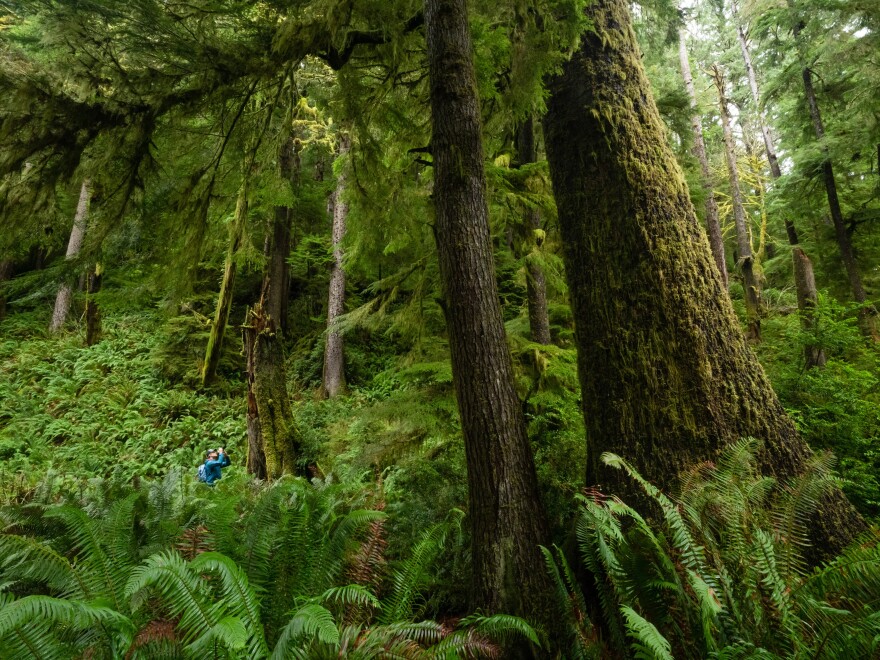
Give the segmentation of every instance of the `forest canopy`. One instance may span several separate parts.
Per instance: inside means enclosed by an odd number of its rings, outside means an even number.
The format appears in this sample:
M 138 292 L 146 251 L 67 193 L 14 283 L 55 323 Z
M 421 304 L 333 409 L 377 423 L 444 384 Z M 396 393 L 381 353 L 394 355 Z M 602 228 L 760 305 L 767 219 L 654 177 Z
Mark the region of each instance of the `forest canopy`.
M 880 9 L 871 2 L 602 0 L 128 0 L 0 0 L 0 658 L 423 658 L 873 658 L 880 635 L 880 314 Z

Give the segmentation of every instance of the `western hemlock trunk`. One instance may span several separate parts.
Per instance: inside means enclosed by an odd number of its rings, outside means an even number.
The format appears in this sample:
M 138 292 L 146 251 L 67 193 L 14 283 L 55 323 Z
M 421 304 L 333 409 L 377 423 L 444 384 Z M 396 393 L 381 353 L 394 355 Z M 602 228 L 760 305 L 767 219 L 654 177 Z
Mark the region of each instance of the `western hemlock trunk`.
M 206 354 L 202 371 L 202 386 L 208 386 L 215 376 L 222 353 L 222 346 L 231 306 L 237 266 L 235 259 L 243 239 L 245 226 L 248 214 L 248 199 L 249 185 L 246 177 L 239 190 L 233 222 L 230 227 L 229 245 L 227 252 L 218 300 L 206 350 Z
M 713 76 L 718 92 L 720 112 L 722 123 L 726 163 L 728 169 L 737 243 L 737 265 L 742 273 L 745 304 L 748 323 L 747 338 L 756 341 L 760 341 L 761 292 L 759 283 L 754 271 L 754 260 L 751 244 L 751 238 L 747 223 L 739 178 L 736 153 L 726 95 L 723 74 L 716 65 L 713 69 Z
M 245 344 L 248 349 L 248 380 L 253 396 L 265 463 L 265 474 L 268 479 L 276 479 L 285 474 L 293 474 L 296 470 L 296 462 L 300 452 L 300 437 L 294 421 L 287 389 L 285 361 L 276 320 L 267 314 L 263 306 L 264 297 L 249 311 L 243 328 Z M 254 474 L 258 471 L 259 453 L 249 448 L 249 461 L 254 460 Z M 252 452 L 256 456 L 251 459 Z
M 785 217 L 784 222 L 789 243 L 792 247 L 792 255 L 796 290 L 800 316 L 802 325 L 808 331 L 813 328 L 815 310 L 818 300 L 812 264 L 808 256 L 799 245 L 799 238 L 795 227 L 790 217 Z M 761 128 L 767 158 L 773 180 L 779 179 L 782 175 L 778 160 L 774 141 L 765 112 L 761 107 L 757 76 L 751 57 L 745 33 L 741 25 L 737 25 L 737 33 L 752 97 Z M 827 360 L 820 346 L 805 346 L 806 368 L 824 365 Z
M 545 598 L 549 583 L 538 546 L 546 540 L 546 523 L 521 405 L 513 385 L 512 362 L 504 329 L 497 290 L 489 228 L 479 105 L 473 66 L 466 0 L 425 0 L 425 13 L 433 126 L 431 143 L 434 167 L 435 230 L 454 381 L 465 444 L 469 490 L 474 606 L 493 613 L 532 614 L 544 619 L 548 616 Z
M 524 211 L 523 224 L 523 243 L 527 253 L 525 261 L 526 271 L 528 311 L 531 337 L 534 342 L 547 345 L 551 343 L 545 275 L 541 266 L 534 257 L 536 252 L 540 249 L 541 242 L 537 237 L 540 226 L 540 214 L 536 208 L 526 207 Z M 531 115 L 520 125 L 516 136 L 518 166 L 537 162 L 537 152 L 535 142 L 534 121 Z
M 260 479 L 267 479 L 266 457 L 264 451 L 258 408 L 254 384 L 255 376 L 255 361 L 256 333 L 249 331 L 246 317 L 242 332 L 242 340 L 246 361 L 247 398 L 246 425 L 248 444 L 248 452 L 246 462 L 247 472 Z
M 91 182 L 87 179 L 82 183 L 77 207 L 66 253 L 66 259 L 75 259 L 80 253 L 86 232 L 91 191 Z M 70 283 L 66 281 L 61 284 L 57 294 L 49 330 L 55 332 L 60 331 L 66 321 L 70 309 L 72 296 L 72 288 Z
M 664 136 L 664 130 L 645 75 L 625 0 L 596 0 L 587 10 L 597 32 L 585 32 L 577 54 L 550 83 L 551 95 L 545 120 L 545 139 L 565 249 L 567 273 L 574 316 L 583 407 L 588 443 L 587 482 L 643 507 L 646 501 L 629 478 L 599 461 L 602 452 L 613 451 L 631 462 L 645 477 L 664 488 L 672 486 L 681 470 L 702 460 L 713 460 L 725 445 L 751 435 L 764 443 L 758 459 L 762 470 L 781 479 L 800 474 L 810 453 L 777 399 L 761 367 L 745 341 L 691 203 L 685 182 Z M 816 514 L 813 539 L 819 556 L 834 554 L 864 529 L 864 523 L 839 491 L 833 492 Z
M 679 55 L 682 74 L 689 97 L 692 111 L 691 118 L 691 124 L 694 141 L 693 151 L 700 164 L 701 172 L 701 183 L 703 187 L 705 196 L 706 222 L 709 241 L 713 256 L 725 287 L 728 283 L 723 237 L 718 214 L 718 209 L 714 194 L 701 123 L 701 116 L 698 111 L 696 95 L 687 50 L 685 29 L 679 30 Z
M 86 306 L 86 346 L 92 346 L 100 340 L 102 331 L 100 310 L 93 296 L 100 291 L 102 280 L 102 274 L 103 270 L 100 264 L 96 264 L 94 268 L 88 274 L 87 290 L 88 298 Z
M 324 397 L 333 398 L 345 390 L 346 385 L 344 369 L 344 348 L 343 337 L 334 327 L 337 320 L 344 312 L 346 279 L 343 267 L 343 252 L 341 244 L 346 232 L 346 222 L 348 211 L 348 205 L 344 198 L 346 191 L 346 175 L 344 169 L 339 173 L 331 202 L 332 212 L 332 224 L 333 262 L 329 286 L 327 320 L 327 333 L 324 358 L 322 383 L 319 394 Z M 346 158 L 350 148 L 350 137 L 344 133 L 340 135 L 339 154 L 341 158 Z

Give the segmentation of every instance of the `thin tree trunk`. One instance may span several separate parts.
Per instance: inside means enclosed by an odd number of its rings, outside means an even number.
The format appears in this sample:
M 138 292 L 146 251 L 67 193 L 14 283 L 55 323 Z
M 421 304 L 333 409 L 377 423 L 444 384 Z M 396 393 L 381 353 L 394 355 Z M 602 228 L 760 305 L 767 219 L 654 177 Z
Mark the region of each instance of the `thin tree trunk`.
M 229 230 L 230 236 L 218 300 L 206 350 L 206 354 L 202 370 L 202 386 L 208 386 L 215 378 L 222 354 L 223 341 L 231 307 L 237 267 L 236 258 L 242 242 L 249 209 L 249 182 L 247 173 L 239 189 L 234 218 Z
M 832 165 L 827 146 L 824 141 L 825 131 L 812 80 L 812 72 L 805 62 L 802 75 L 806 98 L 816 137 L 820 143 L 824 157 L 822 165 L 823 179 L 836 238 L 852 292 L 854 300 L 863 306 L 860 313 L 863 331 L 877 341 L 880 337 L 877 326 L 878 312 L 872 304 L 867 304 L 867 297 L 856 260 L 851 241 L 842 213 Z M 800 51 L 800 40 L 801 24 L 797 22 L 793 31 Z
M 731 196 L 737 240 L 737 262 L 743 278 L 744 296 L 748 323 L 747 338 L 753 341 L 760 341 L 761 293 L 760 284 L 754 272 L 754 260 L 749 229 L 746 217 L 740 185 L 735 147 L 728 108 L 723 74 L 717 66 L 713 66 L 713 77 L 718 91 L 720 112 L 722 123 L 726 162 L 730 180 Z
M 269 287 L 267 292 L 266 305 L 268 314 L 276 319 L 282 332 L 286 334 L 289 329 L 289 298 L 290 280 L 288 259 L 290 255 L 293 209 L 287 206 L 276 206 L 271 239 L 268 252 L 269 262 L 267 268 Z M 299 154 L 296 150 L 296 138 L 292 136 L 282 144 L 279 155 L 279 170 L 281 178 L 292 186 L 296 186 L 299 180 L 301 165 Z
M 528 311 L 531 337 L 534 342 L 547 345 L 551 343 L 546 285 L 543 269 L 534 257 L 540 249 L 542 241 L 538 237 L 541 223 L 539 211 L 535 208 L 528 207 L 524 209 L 523 228 L 524 238 L 523 242 L 528 253 L 525 260 L 526 270 Z M 537 162 L 534 128 L 534 120 L 530 115 L 519 127 L 517 134 L 517 158 L 519 166 Z
M 91 182 L 87 179 L 82 182 L 80 194 L 66 253 L 66 260 L 74 259 L 80 254 L 87 227 L 91 188 Z M 50 331 L 56 332 L 62 329 L 69 313 L 72 299 L 72 285 L 67 281 L 63 281 L 59 289 L 56 298 L 52 319 L 50 325 Z
M 345 235 L 348 204 L 344 198 L 346 191 L 346 175 L 343 169 L 339 174 L 331 202 L 333 223 L 332 229 L 333 263 L 329 287 L 327 321 L 327 332 L 324 359 L 322 384 L 318 395 L 326 398 L 333 398 L 345 391 L 346 385 L 344 369 L 344 346 L 342 334 L 334 328 L 338 318 L 344 313 L 346 279 L 343 264 L 343 251 L 341 245 Z M 340 136 L 339 157 L 345 159 L 350 148 L 350 137 L 343 132 Z
M 92 270 L 88 273 L 87 292 L 88 296 L 86 308 L 86 346 L 92 346 L 100 340 L 102 332 L 101 316 L 99 307 L 93 296 L 101 290 L 103 268 L 100 264 L 96 264 Z
M 704 190 L 706 220 L 709 242 L 716 265 L 722 278 L 723 284 L 727 287 L 728 279 L 723 238 L 712 182 L 702 128 L 701 117 L 698 111 L 697 100 L 687 51 L 685 31 L 683 27 L 679 32 L 679 55 L 682 74 L 691 104 L 691 123 L 694 140 L 693 152 L 700 164 L 701 172 L 701 183 Z
M 476 88 L 466 0 L 425 0 L 425 13 L 433 132 L 435 230 L 454 381 L 463 432 L 468 476 L 474 606 L 488 613 L 506 612 L 548 618 L 548 581 L 538 545 L 546 542 L 547 528 L 522 409 L 514 387 L 512 362 L 504 329 L 495 276 L 488 217 L 479 103 Z
M 256 370 L 255 363 L 256 334 L 247 327 L 248 319 L 246 318 L 242 331 L 242 338 L 246 361 L 247 399 L 246 424 L 248 443 L 248 452 L 246 462 L 247 472 L 259 479 L 267 479 L 266 457 L 264 452 L 260 421 L 254 384 Z
M 260 301 L 249 311 L 243 328 L 245 345 L 248 351 L 248 380 L 256 415 L 251 414 L 251 400 L 249 395 L 249 420 L 257 418 L 260 430 L 252 435 L 261 439 L 266 479 L 276 479 L 285 474 L 294 474 L 297 470 L 296 462 L 300 453 L 301 440 L 293 418 L 287 387 L 284 353 L 276 320 L 267 313 L 264 307 L 265 289 Z M 259 451 L 249 446 L 248 468 L 256 475 L 261 470 Z
M 0 285 L 5 282 L 11 279 L 14 271 L 14 262 L 10 259 L 0 260 Z M 0 321 L 5 320 L 7 309 L 7 302 L 5 297 L 0 290 Z
M 815 326 L 815 310 L 818 300 L 812 264 L 808 256 L 799 245 L 799 239 L 795 226 L 789 217 L 783 217 L 789 243 L 792 247 L 792 254 L 795 284 L 802 327 L 808 332 Z M 775 143 L 765 112 L 761 107 L 760 96 L 756 73 L 751 57 L 745 33 L 741 25 L 737 25 L 737 34 L 746 70 L 752 97 L 761 128 L 767 158 L 773 179 L 778 180 L 782 176 L 776 152 Z M 826 363 L 826 357 L 823 350 L 818 345 L 809 345 L 805 347 L 806 364 L 807 368 L 822 366 Z
M 625 0 L 595 0 L 586 11 L 596 30 L 583 33 L 580 49 L 552 81 L 544 132 L 562 234 L 575 325 L 582 404 L 588 441 L 587 483 L 650 511 L 648 500 L 624 474 L 603 464 L 599 456 L 609 450 L 620 455 L 661 488 L 671 488 L 682 470 L 700 461 L 714 460 L 725 446 L 748 436 L 763 441 L 758 457 L 760 470 L 783 480 L 803 473 L 810 453 L 776 397 L 763 370 L 745 340 L 690 201 L 687 186 L 664 137 L 664 129 L 647 80 Z M 839 490 L 833 490 L 813 517 L 814 560 L 834 555 L 866 527 Z

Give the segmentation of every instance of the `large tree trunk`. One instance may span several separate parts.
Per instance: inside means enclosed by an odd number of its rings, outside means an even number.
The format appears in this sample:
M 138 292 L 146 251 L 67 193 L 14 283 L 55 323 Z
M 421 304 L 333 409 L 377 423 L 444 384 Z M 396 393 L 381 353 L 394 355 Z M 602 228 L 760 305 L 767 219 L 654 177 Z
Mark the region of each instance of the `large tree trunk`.
M 619 471 L 605 466 L 599 458 L 604 451 L 619 453 L 659 487 L 671 488 L 681 470 L 699 461 L 713 460 L 727 444 L 751 436 L 764 442 L 758 457 L 762 471 L 782 479 L 801 474 L 810 453 L 776 397 L 758 361 L 747 345 L 690 201 L 686 184 L 664 137 L 664 131 L 644 70 L 625 0 L 595 0 L 586 10 L 596 30 L 586 32 L 575 56 L 552 81 L 544 130 L 563 239 L 570 294 L 575 318 L 582 403 L 588 441 L 587 482 L 645 509 L 649 506 L 637 487 Z M 816 513 L 812 537 L 819 555 L 835 554 L 865 528 L 864 523 L 837 489 Z
M 815 310 L 818 300 L 812 264 L 808 256 L 799 245 L 798 233 L 790 217 L 783 217 L 789 243 L 792 247 L 792 256 L 794 268 L 794 276 L 801 323 L 805 330 L 809 331 L 813 328 L 815 320 Z M 782 176 L 776 152 L 775 143 L 765 112 L 761 106 L 757 76 L 751 57 L 745 33 L 741 25 L 737 25 L 737 33 L 753 101 L 760 125 L 767 158 L 773 179 L 778 180 Z M 825 365 L 826 361 L 825 353 L 819 346 L 809 345 L 805 347 L 806 368 Z
M 258 407 L 254 383 L 256 371 L 255 364 L 256 333 L 251 331 L 248 327 L 248 318 L 246 318 L 242 330 L 242 340 L 246 361 L 247 399 L 246 424 L 248 443 L 248 452 L 246 462 L 247 472 L 259 479 L 267 479 L 266 457 L 264 452 Z
M 0 260 L 0 285 L 11 279 L 14 271 L 14 262 L 10 259 Z M 0 321 L 4 320 L 6 316 L 6 312 L 7 302 L 5 297 L 0 290 Z
M 87 288 L 88 297 L 86 307 L 86 346 L 92 346 L 100 340 L 102 332 L 101 316 L 99 307 L 93 296 L 101 290 L 103 268 L 100 264 L 96 264 L 92 270 L 88 273 Z
M 87 179 L 82 183 L 77 207 L 66 253 L 66 259 L 74 259 L 80 254 L 87 227 L 89 206 L 91 193 L 91 182 Z M 52 318 L 49 329 L 53 332 L 61 330 L 65 323 L 70 310 L 72 295 L 72 285 L 67 281 L 63 281 L 57 294 Z
M 346 174 L 343 168 L 338 177 L 335 190 L 331 198 L 332 221 L 333 264 L 329 286 L 327 320 L 327 333 L 324 358 L 322 383 L 319 393 L 321 397 L 332 398 L 345 391 L 346 385 L 344 369 L 344 345 L 342 335 L 335 327 L 338 317 L 344 313 L 346 279 L 343 264 L 343 251 L 341 245 L 345 235 L 348 204 L 344 199 L 346 192 Z M 350 136 L 343 132 L 340 136 L 339 157 L 346 158 L 350 148 Z
M 541 224 L 539 211 L 535 208 L 528 207 L 524 209 L 522 242 L 527 253 L 525 261 L 526 270 L 528 312 L 531 338 L 534 342 L 547 345 L 551 343 L 546 285 L 543 269 L 535 257 L 541 246 L 542 240 L 538 236 Z M 517 129 L 517 158 L 519 166 L 537 162 L 537 153 L 535 141 L 534 120 L 530 115 Z
M 285 474 L 296 473 L 301 443 L 299 433 L 294 422 L 288 393 L 284 353 L 276 320 L 267 313 L 264 308 L 265 290 L 261 300 L 248 313 L 243 329 L 245 346 L 248 353 L 248 379 L 249 387 L 248 418 L 249 422 L 255 417 L 259 424 L 259 431 L 253 434 L 262 441 L 262 458 L 256 448 L 249 445 L 248 469 L 258 476 L 262 469 L 260 463 L 265 460 L 265 476 L 269 479 L 276 479 Z M 252 402 L 255 408 L 255 416 L 251 411 Z
M 718 92 L 720 112 L 722 123 L 726 163 L 730 180 L 731 198 L 737 242 L 737 263 L 743 279 L 744 297 L 748 324 L 747 337 L 753 341 L 760 341 L 761 293 L 760 284 L 754 272 L 754 259 L 751 243 L 751 237 L 747 222 L 740 184 L 735 146 L 725 90 L 724 76 L 717 66 L 713 68 L 713 76 Z
M 714 194 L 706 149 L 702 129 L 701 116 L 698 110 L 697 100 L 688 55 L 686 43 L 686 33 L 683 27 L 679 32 L 679 55 L 682 74 L 690 100 L 691 108 L 691 124 L 694 141 L 693 151 L 700 164 L 701 172 L 701 183 L 704 190 L 706 219 L 709 241 L 713 256 L 725 287 L 728 283 L 724 245 L 717 204 Z
M 872 304 L 867 304 L 867 296 L 863 286 L 859 269 L 855 257 L 850 236 L 843 217 L 836 186 L 833 168 L 827 146 L 824 142 L 825 132 L 812 80 L 812 71 L 805 64 L 802 72 L 805 94 L 816 137 L 820 144 L 825 157 L 822 165 L 823 179 L 836 238 L 855 302 L 863 305 L 860 315 L 863 331 L 875 340 L 880 339 L 877 326 L 878 320 L 878 312 Z M 794 35 L 800 48 L 800 38 L 801 26 L 799 22 L 794 26 Z
M 454 381 L 463 432 L 468 476 L 474 606 L 490 613 L 503 612 L 546 618 L 548 580 L 538 546 L 546 541 L 546 523 L 521 405 L 514 388 L 512 362 L 505 334 L 495 276 L 489 227 L 480 115 L 465 0 L 425 0 L 425 12 L 433 125 L 432 146 L 434 169 L 435 230 Z
M 206 350 L 206 354 L 202 370 L 202 386 L 208 386 L 216 375 L 222 354 L 223 341 L 231 307 L 237 266 L 236 257 L 242 242 L 247 221 L 249 202 L 248 198 L 249 190 L 249 181 L 246 174 L 239 191 L 233 221 L 230 227 L 229 243 L 224 268 L 218 300 Z

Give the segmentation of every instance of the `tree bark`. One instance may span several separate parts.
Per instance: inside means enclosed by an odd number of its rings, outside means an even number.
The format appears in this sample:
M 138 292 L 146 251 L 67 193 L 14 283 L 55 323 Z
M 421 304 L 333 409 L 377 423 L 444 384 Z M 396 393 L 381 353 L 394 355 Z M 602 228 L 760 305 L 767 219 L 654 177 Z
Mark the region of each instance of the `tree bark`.
M 247 317 L 242 328 L 242 339 L 246 362 L 247 399 L 246 426 L 248 442 L 248 452 L 246 462 L 247 472 L 264 481 L 267 477 L 266 455 L 264 451 L 258 407 L 254 383 L 256 371 L 255 362 L 256 334 L 248 329 L 248 320 Z
M 287 389 L 285 358 L 276 319 L 267 313 L 264 306 L 265 290 L 261 299 L 248 313 L 243 329 L 245 345 L 248 351 L 248 374 L 249 392 L 252 393 L 256 415 L 252 415 L 250 395 L 248 404 L 249 420 L 256 418 L 259 424 L 259 432 L 253 434 L 261 439 L 266 479 L 276 479 L 285 474 L 294 474 L 297 470 L 296 462 L 299 457 L 301 442 L 293 417 Z M 249 444 L 248 465 L 255 475 L 260 473 L 260 452 Z
M 87 178 L 81 185 L 80 195 L 67 248 L 66 259 L 74 259 L 79 255 L 86 233 L 91 192 L 91 183 Z M 69 281 L 63 281 L 59 289 L 56 298 L 52 319 L 49 328 L 51 332 L 57 332 L 62 329 L 69 313 L 72 299 L 72 287 Z
M 341 244 L 346 232 L 346 221 L 348 213 L 348 204 L 344 199 L 346 192 L 346 174 L 343 169 L 339 174 L 331 202 L 333 223 L 332 228 L 333 262 L 329 286 L 327 320 L 327 334 L 325 347 L 322 382 L 319 395 L 324 398 L 333 398 L 344 392 L 346 388 L 344 368 L 344 344 L 342 335 L 335 327 L 338 317 L 344 314 L 346 277 L 343 265 L 343 252 Z M 340 158 L 346 158 L 350 148 L 350 137 L 344 133 L 340 135 L 339 154 Z
M 206 387 L 212 382 L 216 375 L 222 354 L 223 341 L 232 303 L 233 292 L 237 268 L 236 257 L 242 242 L 247 221 L 249 201 L 249 181 L 246 175 L 239 190 L 234 217 L 229 231 L 230 235 L 218 300 L 206 350 L 206 354 L 202 370 L 202 385 Z
M 527 206 L 524 210 L 523 225 L 523 241 L 527 254 L 525 259 L 526 271 L 528 312 L 531 338 L 534 342 L 546 345 L 551 343 L 546 285 L 543 269 L 535 258 L 540 249 L 542 241 L 538 237 L 541 226 L 539 210 Z M 518 128 L 516 137 L 518 166 L 537 162 L 537 152 L 535 143 L 534 118 L 530 116 Z
M 812 264 L 808 256 L 800 246 L 796 228 L 790 217 L 783 217 L 789 243 L 792 247 L 792 254 L 795 284 L 802 327 L 809 332 L 815 326 L 815 310 L 818 300 Z M 737 25 L 737 33 L 753 101 L 760 125 L 767 158 L 773 179 L 778 180 L 782 175 L 776 152 L 775 143 L 765 112 L 761 107 L 760 96 L 756 73 L 751 57 L 745 33 L 741 25 Z M 805 348 L 806 367 L 823 366 L 827 361 L 822 347 L 808 344 Z
M 713 69 L 713 76 L 718 92 L 719 106 L 722 123 L 726 162 L 730 181 L 731 197 L 737 241 L 737 263 L 742 275 L 748 327 L 747 332 L 747 339 L 757 342 L 761 340 L 760 328 L 761 308 L 761 288 L 754 271 L 754 258 L 751 245 L 751 238 L 746 217 L 740 184 L 736 153 L 725 89 L 724 75 L 716 65 Z
M 763 441 L 758 457 L 760 470 L 783 480 L 802 473 L 810 453 L 776 397 L 763 370 L 746 343 L 690 201 L 687 186 L 664 137 L 664 129 L 647 81 L 625 0 L 596 0 L 586 9 L 596 32 L 586 32 L 574 57 L 551 82 L 544 134 L 565 249 L 568 282 L 574 315 L 582 403 L 588 442 L 587 482 L 649 511 L 649 504 L 629 478 L 600 462 L 601 453 L 612 450 L 630 462 L 647 478 L 665 490 L 673 486 L 680 471 L 700 461 L 714 460 L 725 446 L 747 436 Z M 833 491 L 816 514 L 813 535 L 817 556 L 832 556 L 866 527 L 839 490 Z
M 880 339 L 878 331 L 878 313 L 873 304 L 868 304 L 867 297 L 856 260 L 851 241 L 842 213 L 831 160 L 827 146 L 824 142 L 825 132 L 812 80 L 812 74 L 801 53 L 800 57 L 804 63 L 802 75 L 806 99 L 817 140 L 820 142 L 824 158 L 822 165 L 823 179 L 836 239 L 852 292 L 854 300 L 861 305 L 860 316 L 863 331 L 876 341 Z M 793 30 L 800 51 L 800 41 L 801 23 L 797 21 Z
M 12 278 L 14 270 L 14 262 L 10 259 L 0 260 L 0 285 Z M 5 320 L 7 309 L 7 300 L 0 290 L 0 321 Z
M 479 106 L 465 0 L 425 0 L 425 15 L 430 81 L 436 239 L 454 381 L 463 432 L 468 476 L 474 605 L 488 613 L 506 612 L 546 619 L 550 610 L 546 601 L 549 583 L 538 546 L 546 541 L 546 523 L 522 409 L 514 387 L 512 363 L 504 328 L 495 276 L 488 215 Z
M 100 264 L 96 264 L 92 270 L 88 273 L 87 289 L 88 297 L 86 307 L 86 345 L 91 346 L 95 344 L 100 340 L 102 332 L 101 316 L 99 307 L 93 296 L 101 290 L 103 268 Z
M 712 182 L 702 129 L 701 116 L 698 110 L 697 100 L 687 51 L 685 31 L 683 27 L 679 32 L 679 55 L 682 74 L 690 100 L 691 108 L 691 123 L 694 140 L 693 152 L 700 164 L 701 172 L 701 183 L 704 189 L 705 201 L 706 223 L 711 251 L 725 287 L 728 283 L 728 278 L 723 238 Z
M 288 259 L 290 255 L 293 209 L 287 206 L 276 206 L 271 239 L 269 246 L 267 271 L 268 275 L 268 286 L 266 304 L 269 315 L 276 319 L 282 332 L 286 334 L 289 329 L 289 298 L 290 280 Z M 299 180 L 301 165 L 295 137 L 292 136 L 282 144 L 279 155 L 279 170 L 281 178 L 292 186 L 296 186 Z

